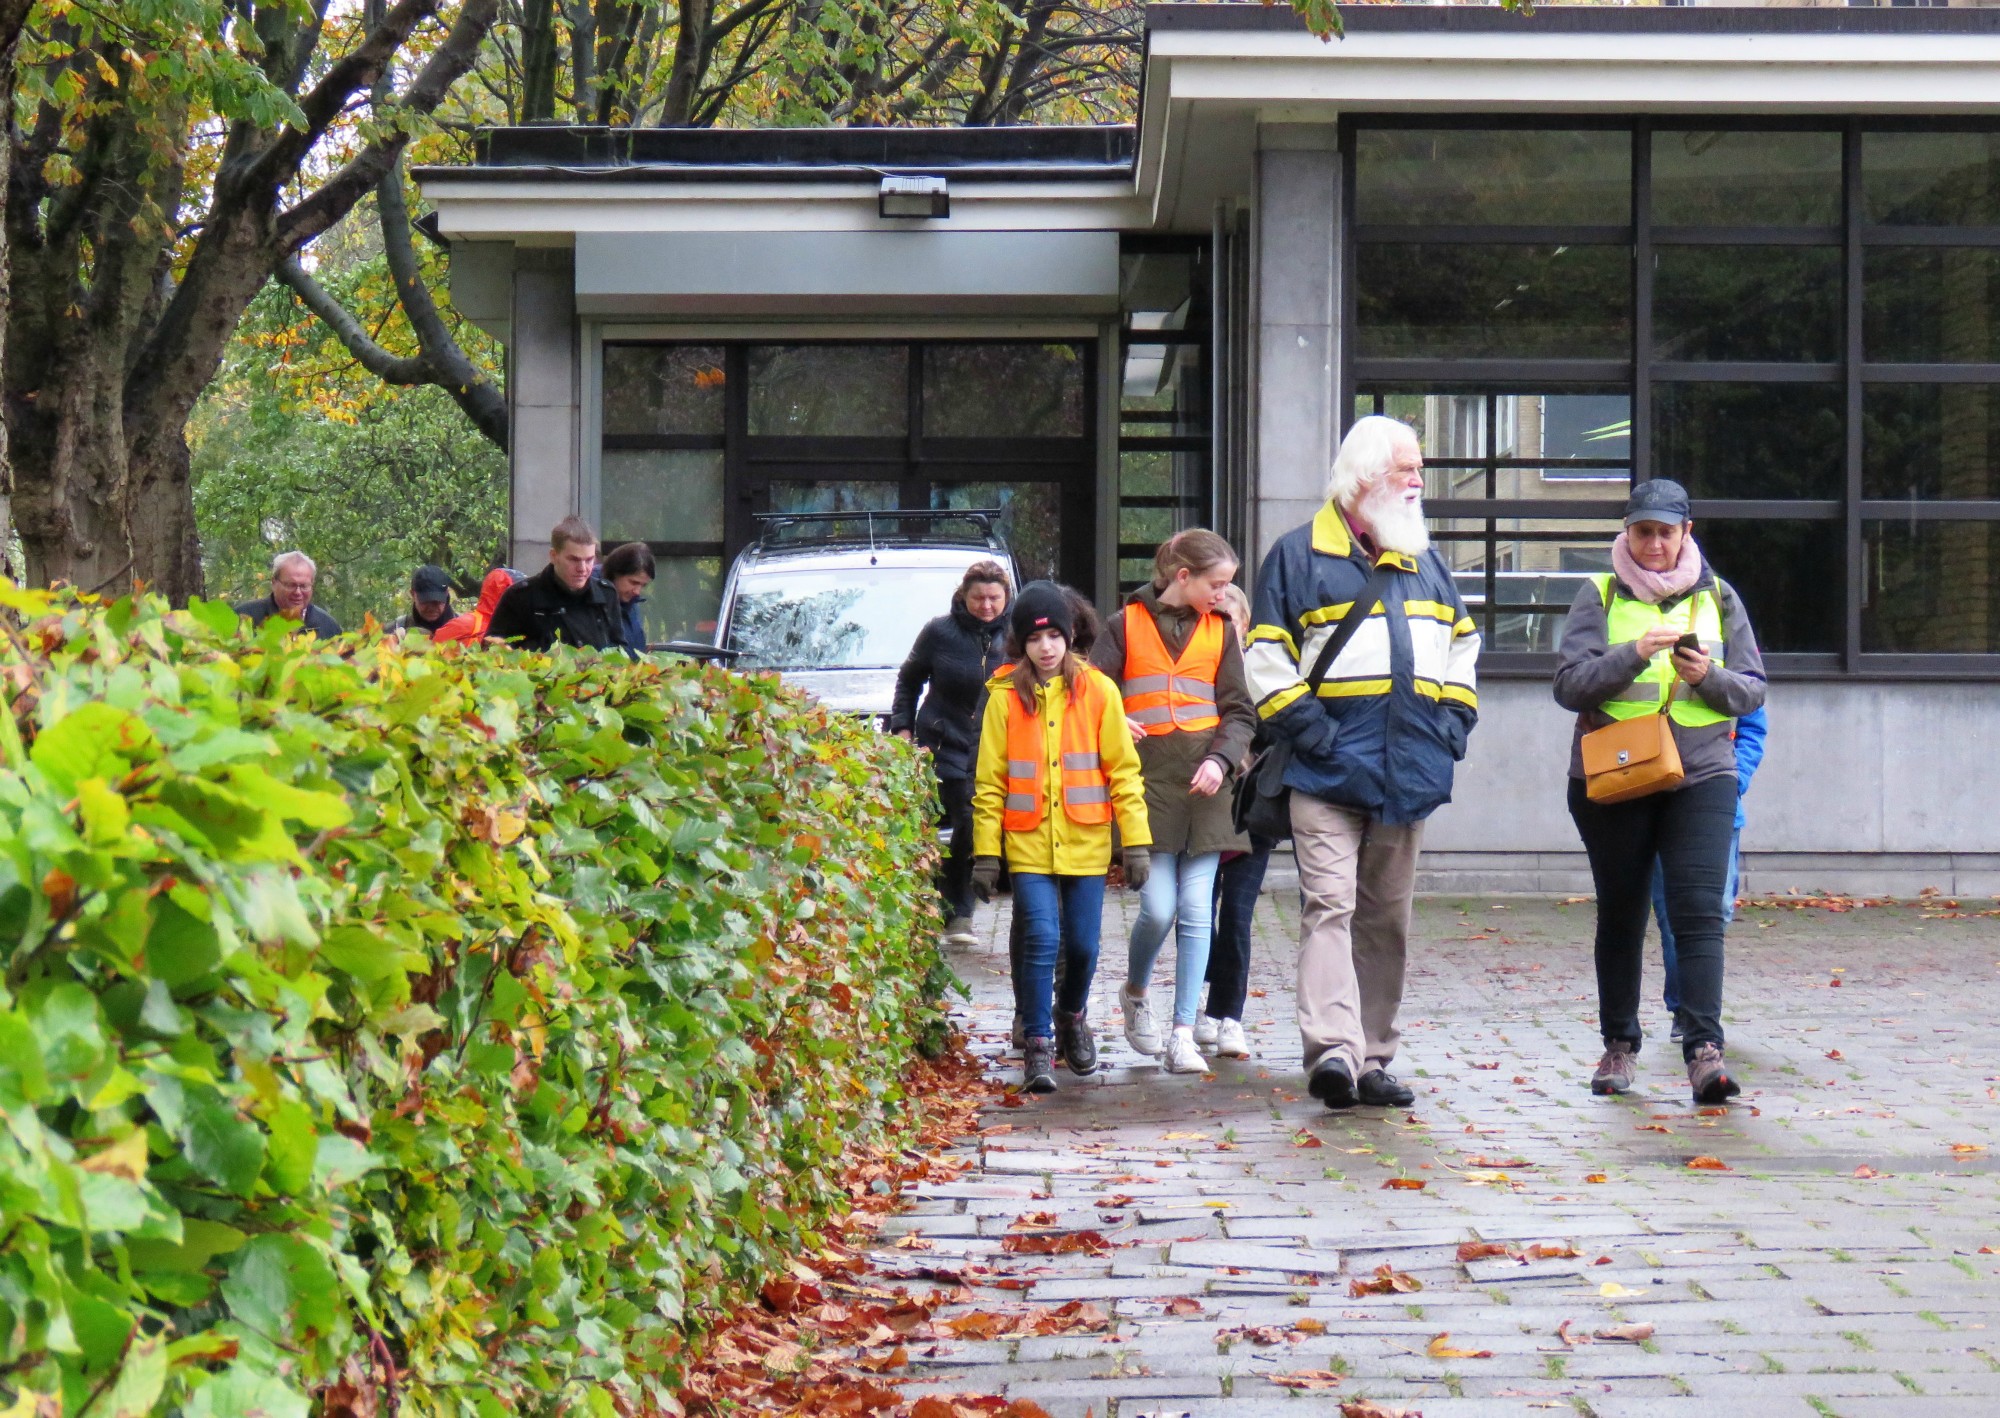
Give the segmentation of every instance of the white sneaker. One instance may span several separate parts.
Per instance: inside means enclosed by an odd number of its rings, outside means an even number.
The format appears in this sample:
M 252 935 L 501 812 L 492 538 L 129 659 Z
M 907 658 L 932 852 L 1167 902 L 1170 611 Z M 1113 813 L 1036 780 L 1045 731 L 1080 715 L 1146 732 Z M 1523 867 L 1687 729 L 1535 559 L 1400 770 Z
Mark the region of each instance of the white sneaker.
M 1218 1020 L 1204 1013 L 1199 1015 L 1193 1029 L 1193 1037 L 1196 1044 L 1202 1047 L 1214 1046 L 1218 1037 Z
M 1151 1057 L 1157 1057 L 1163 1052 L 1162 1043 L 1144 991 L 1132 993 L 1129 983 L 1121 987 L 1119 998 L 1124 1021 L 1124 1033 L 1129 1046 L 1136 1052 Z
M 1219 1021 L 1214 1052 L 1220 1057 L 1248 1059 L 1251 1055 L 1243 1025 L 1239 1020 L 1225 1019 Z
M 979 943 L 979 938 L 974 930 L 972 917 L 955 917 L 948 923 L 942 939 L 947 944 L 974 946 Z
M 1172 1031 L 1166 1054 L 1165 1068 L 1170 1072 L 1188 1074 L 1206 1074 L 1211 1071 L 1208 1064 L 1196 1047 L 1192 1027 L 1175 1027 Z

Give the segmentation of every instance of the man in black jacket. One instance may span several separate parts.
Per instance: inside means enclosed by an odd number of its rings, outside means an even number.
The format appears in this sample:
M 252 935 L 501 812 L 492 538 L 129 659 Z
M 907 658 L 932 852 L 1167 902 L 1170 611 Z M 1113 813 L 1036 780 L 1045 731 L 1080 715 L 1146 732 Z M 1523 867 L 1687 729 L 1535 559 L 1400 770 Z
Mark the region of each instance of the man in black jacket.
M 593 529 L 579 517 L 567 517 L 551 530 L 550 566 L 518 583 L 501 597 L 485 633 L 488 638 L 513 642 L 531 650 L 546 651 L 557 643 L 600 649 L 619 647 L 623 641 L 622 615 L 615 590 L 606 582 L 593 579 L 598 539 Z
M 316 581 L 316 562 L 302 551 L 293 550 L 279 553 L 272 562 L 270 595 L 234 606 L 238 613 L 249 617 L 253 626 L 261 626 L 272 617 L 291 622 L 297 630 L 327 638 L 341 634 L 341 628 L 328 613 L 313 603 Z

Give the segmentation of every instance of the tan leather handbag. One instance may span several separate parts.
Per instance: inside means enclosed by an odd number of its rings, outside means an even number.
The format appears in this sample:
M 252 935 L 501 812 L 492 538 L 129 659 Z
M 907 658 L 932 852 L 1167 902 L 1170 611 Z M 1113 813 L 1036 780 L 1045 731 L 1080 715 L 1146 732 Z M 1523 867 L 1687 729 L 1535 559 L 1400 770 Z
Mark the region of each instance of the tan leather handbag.
M 1588 797 L 1593 803 L 1612 804 L 1628 801 L 1672 788 L 1686 777 L 1668 713 L 1679 686 L 1676 682 L 1658 712 L 1615 722 L 1582 735 L 1580 746 Z

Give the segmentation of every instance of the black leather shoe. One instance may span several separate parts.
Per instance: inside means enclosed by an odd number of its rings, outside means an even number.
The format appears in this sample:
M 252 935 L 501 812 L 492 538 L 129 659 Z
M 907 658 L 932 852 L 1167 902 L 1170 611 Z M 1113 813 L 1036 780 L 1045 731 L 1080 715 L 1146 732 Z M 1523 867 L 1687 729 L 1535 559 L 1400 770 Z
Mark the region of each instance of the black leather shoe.
M 1381 1068 L 1365 1071 L 1358 1082 L 1357 1091 L 1359 1102 L 1364 1105 L 1382 1107 L 1409 1107 L 1415 1102 L 1414 1091 Z
M 1353 1107 L 1357 1100 L 1354 1081 L 1346 1064 L 1338 1058 L 1330 1055 L 1316 1063 L 1309 1077 L 1308 1089 L 1310 1094 L 1331 1109 L 1344 1109 Z
M 1098 1068 L 1098 1054 L 1093 1034 L 1084 1011 L 1079 1011 L 1073 1014 L 1057 1009 L 1054 1016 L 1056 1033 L 1056 1053 L 1076 1076 L 1089 1076 Z

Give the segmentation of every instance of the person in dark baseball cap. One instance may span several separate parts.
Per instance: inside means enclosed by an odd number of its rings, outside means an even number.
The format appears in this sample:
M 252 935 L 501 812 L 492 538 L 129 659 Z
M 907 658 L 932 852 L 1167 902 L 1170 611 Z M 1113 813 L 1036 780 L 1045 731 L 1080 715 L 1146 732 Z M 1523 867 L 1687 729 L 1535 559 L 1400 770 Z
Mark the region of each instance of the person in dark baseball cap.
M 410 586 L 410 609 L 393 624 L 391 629 L 399 633 L 416 632 L 432 635 L 453 617 L 450 576 L 443 569 L 429 564 L 420 567 L 413 573 Z
M 1627 528 L 1641 521 L 1655 522 L 1668 526 L 1680 526 L 1691 521 L 1690 499 L 1684 487 L 1671 479 L 1657 478 L 1636 485 L 1630 494 L 1623 521 Z

